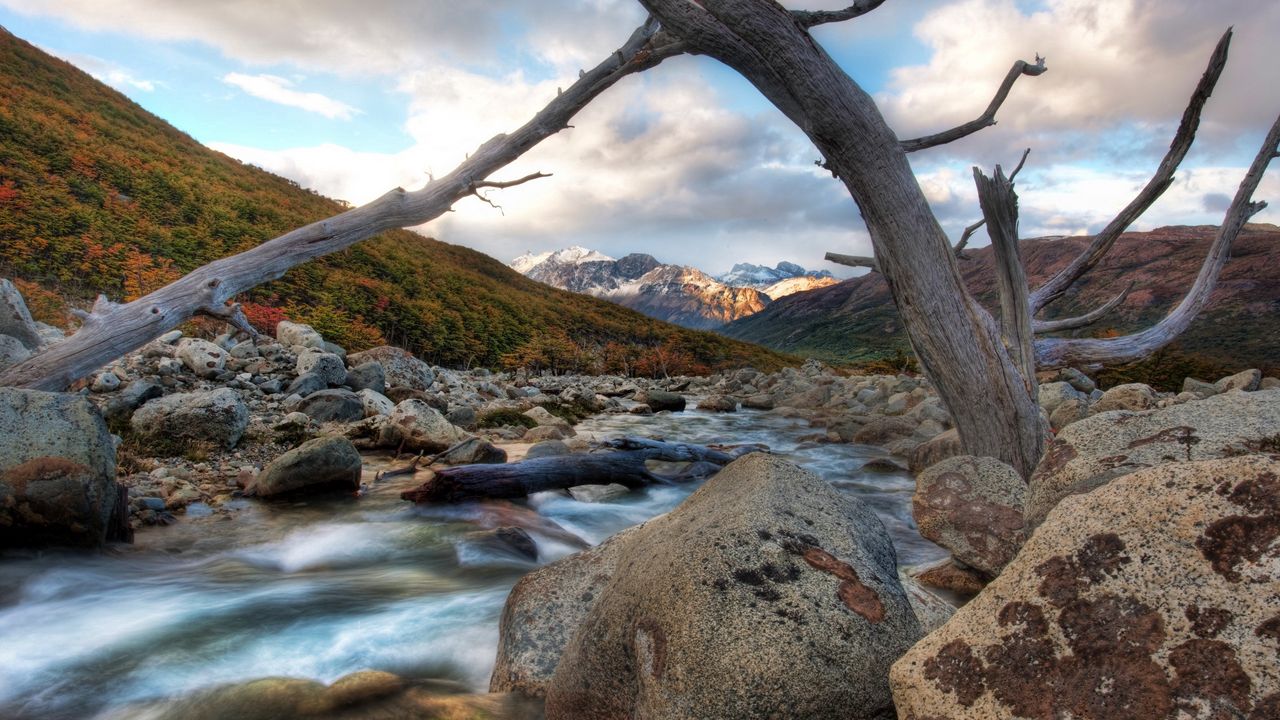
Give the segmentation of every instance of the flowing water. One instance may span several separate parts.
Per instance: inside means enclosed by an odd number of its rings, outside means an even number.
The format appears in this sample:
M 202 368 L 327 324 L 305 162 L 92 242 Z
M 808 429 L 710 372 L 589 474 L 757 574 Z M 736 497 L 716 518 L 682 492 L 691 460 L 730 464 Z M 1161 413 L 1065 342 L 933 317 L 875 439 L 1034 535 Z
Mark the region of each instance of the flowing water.
M 0 718 L 45 719 L 102 717 L 132 703 L 178 695 L 219 684 L 268 676 L 294 676 L 329 682 L 355 670 L 376 668 L 411 677 L 452 678 L 484 691 L 494 659 L 501 607 L 511 586 L 526 572 L 677 506 L 695 486 L 653 486 L 608 503 L 580 503 L 558 493 L 543 493 L 519 503 L 500 502 L 444 507 L 415 507 L 398 499 L 399 492 L 416 482 L 399 478 L 376 484 L 361 498 L 336 498 L 279 506 L 237 500 L 234 520 L 216 516 L 198 504 L 175 526 L 139 532 L 136 544 L 94 556 L 52 553 L 0 557 Z M 601 436 L 631 434 L 695 443 L 760 443 L 824 477 L 839 489 L 868 503 L 886 524 L 904 566 L 941 558 L 945 553 L 918 536 L 910 517 L 911 477 L 904 473 L 863 472 L 864 463 L 886 454 L 877 448 L 806 441 L 814 431 L 805 422 L 757 412 L 714 414 L 691 412 L 650 416 L 614 415 L 588 419 L 577 430 Z M 503 525 L 523 526 L 539 544 L 537 564 L 497 549 L 476 534 Z M 365 474 L 387 467 L 387 458 L 368 458 Z

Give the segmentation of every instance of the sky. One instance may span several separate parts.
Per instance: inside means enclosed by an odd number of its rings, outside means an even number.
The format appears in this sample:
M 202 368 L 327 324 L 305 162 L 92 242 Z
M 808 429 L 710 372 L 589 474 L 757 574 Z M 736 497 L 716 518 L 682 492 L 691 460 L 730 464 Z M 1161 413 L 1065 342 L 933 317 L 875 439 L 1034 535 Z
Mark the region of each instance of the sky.
M 395 186 L 415 189 L 450 170 L 484 140 L 522 124 L 579 74 L 611 53 L 645 17 L 636 0 L 191 0 L 0 0 L 0 22 L 7 30 L 80 67 L 207 146 L 335 198 L 362 205 Z M 910 156 L 933 212 L 953 238 L 980 216 L 970 168 L 1015 165 L 1024 147 L 1032 152 L 1018 180 L 1022 237 L 1085 234 L 1099 230 L 1136 194 L 1159 162 L 1218 36 L 1235 25 L 1230 62 L 1204 114 L 1200 136 L 1170 189 L 1133 229 L 1179 224 L 1217 224 L 1269 125 L 1280 111 L 1280 66 L 1272 52 L 1280 30 L 1280 1 L 1251 0 L 889 0 L 880 9 L 853 21 L 815 28 L 814 36 L 851 77 L 875 97 L 889 123 L 902 139 L 937 132 L 980 115 L 1014 60 L 1046 56 L 1048 73 L 1019 79 L 993 126 L 960 141 Z M 579 114 L 571 128 L 545 141 L 494 179 L 548 171 L 553 177 L 491 194 L 501 211 L 472 198 L 418 231 L 508 261 L 518 255 L 580 245 L 618 257 L 637 251 L 718 274 L 739 261 L 771 265 L 784 260 L 846 276 L 852 271 L 824 262 L 825 251 L 869 255 L 871 242 L 845 188 L 814 164 L 819 154 L 804 136 L 736 74 L 706 57 L 680 57 L 618 83 Z M 1280 168 L 1273 168 L 1255 197 L 1274 203 L 1254 221 L 1280 223 Z M 787 1 L 788 8 L 833 9 L 846 4 L 838 0 Z

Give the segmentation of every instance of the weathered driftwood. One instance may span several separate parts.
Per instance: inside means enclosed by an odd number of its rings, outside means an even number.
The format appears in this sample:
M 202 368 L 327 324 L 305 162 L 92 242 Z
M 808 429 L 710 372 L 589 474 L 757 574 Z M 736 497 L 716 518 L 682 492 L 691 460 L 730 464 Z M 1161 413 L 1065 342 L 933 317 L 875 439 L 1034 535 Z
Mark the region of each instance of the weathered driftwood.
M 986 109 L 975 119 L 954 128 L 933 135 L 902 141 L 901 145 L 904 152 L 913 152 L 949 143 L 996 124 L 995 114 L 1006 99 L 1014 84 L 1022 75 L 1037 76 L 1046 72 L 1045 59 L 1037 56 L 1034 64 L 1021 60 L 1015 61 Z
M 532 493 L 591 484 L 619 484 L 635 489 L 649 484 L 681 482 L 704 478 L 746 452 L 758 450 L 760 446 L 748 446 L 731 453 L 706 446 L 665 442 L 636 438 L 625 438 L 606 443 L 596 452 L 537 458 L 507 464 L 465 465 L 439 469 L 432 478 L 416 489 L 403 492 L 401 498 L 418 503 L 445 503 L 484 499 L 503 499 L 524 497 Z M 646 464 L 650 460 L 692 463 L 698 467 L 697 472 L 664 475 L 651 471 Z
M 508 182 L 487 181 L 488 176 L 512 162 L 543 140 L 565 128 L 577 112 L 623 77 L 653 66 L 683 50 L 660 31 L 656 23 L 648 21 L 631 35 L 622 47 L 590 71 L 586 71 L 523 126 L 512 133 L 497 136 L 484 143 L 453 171 L 412 192 L 397 187 L 371 203 L 295 230 L 242 253 L 207 264 L 158 291 L 121 306 L 100 297 L 76 334 L 0 374 L 0 384 L 46 390 L 62 390 L 78 379 L 199 314 L 220 318 L 247 332 L 252 332 L 238 305 L 227 303 L 236 295 L 282 275 L 296 265 L 345 248 L 387 230 L 418 225 L 438 217 L 464 197 L 479 195 L 481 189 L 508 187 L 545 175 L 538 173 Z

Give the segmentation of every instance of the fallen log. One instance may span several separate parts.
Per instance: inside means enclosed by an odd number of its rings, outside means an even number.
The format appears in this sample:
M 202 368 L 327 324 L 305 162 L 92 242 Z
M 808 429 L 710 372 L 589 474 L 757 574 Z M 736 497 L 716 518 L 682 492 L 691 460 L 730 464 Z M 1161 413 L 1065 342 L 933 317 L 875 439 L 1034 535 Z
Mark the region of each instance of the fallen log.
M 742 454 L 763 449 L 757 444 L 727 451 L 706 446 L 633 438 L 624 438 L 603 443 L 601 452 L 538 458 L 506 464 L 472 464 L 439 469 L 432 478 L 415 489 L 403 492 L 400 498 L 418 503 L 448 503 L 484 499 L 506 499 L 523 497 L 536 492 L 593 484 L 620 484 L 633 489 L 650 484 L 668 484 L 706 478 Z M 674 475 L 664 475 L 651 471 L 645 463 L 651 460 L 693 463 L 686 470 Z

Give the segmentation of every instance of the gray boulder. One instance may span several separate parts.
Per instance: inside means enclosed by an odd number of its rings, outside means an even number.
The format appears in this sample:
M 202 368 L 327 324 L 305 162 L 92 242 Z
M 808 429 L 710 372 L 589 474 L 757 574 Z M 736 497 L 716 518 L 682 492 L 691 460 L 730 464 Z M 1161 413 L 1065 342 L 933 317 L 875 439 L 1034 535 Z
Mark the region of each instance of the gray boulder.
M 318 351 L 309 351 L 298 354 L 295 369 L 296 375 L 314 374 L 320 377 L 327 387 L 345 384 L 347 379 L 347 370 L 342 358 L 335 354 Z
M 304 397 L 316 392 L 326 389 L 329 386 L 323 377 L 315 373 L 306 373 L 295 378 L 287 387 L 283 392 L 287 395 L 297 395 Z
M 148 401 L 135 411 L 130 421 L 133 430 L 145 439 L 161 441 L 170 444 L 188 441 L 232 447 L 238 442 L 248 425 L 249 415 L 247 407 L 235 391 L 225 387 L 210 391 L 174 394 Z
M 1214 384 L 1218 392 L 1226 392 L 1237 390 L 1250 392 L 1258 389 L 1262 378 L 1261 373 L 1258 369 L 1249 369 L 1221 379 Z
M 369 361 L 348 369 L 346 375 L 346 384 L 355 391 L 370 390 L 379 394 L 384 394 L 386 390 L 386 382 L 385 373 L 381 364 L 375 361 Z
M 1098 413 L 1116 410 L 1124 410 L 1139 411 L 1149 409 L 1155 406 L 1156 402 L 1155 392 L 1147 385 L 1140 383 L 1130 383 L 1113 387 L 1103 392 L 1101 396 L 1092 406 L 1092 412 Z
M 16 338 L 5 335 L 0 335 L 0 369 L 4 369 L 22 362 L 29 358 L 32 354 L 31 350 Z
M 348 438 L 340 436 L 325 436 L 308 441 L 271 461 L 261 472 L 246 491 L 260 497 L 272 497 L 330 490 L 353 491 L 359 489 L 361 476 L 362 460 L 358 451 Z
M 50 393 L 12 388 L 0 388 L 0 547 L 54 545 L 97 547 L 109 539 L 127 539 L 126 503 L 122 500 L 123 490 L 115 483 L 115 447 L 102 417 L 86 398 L 77 394 Z
M 686 399 L 677 393 L 654 389 L 639 393 L 635 397 L 635 401 L 649 406 L 654 412 L 667 411 L 683 411 L 686 406 Z
M 571 452 L 567 445 L 561 440 L 545 440 L 532 445 L 526 453 L 525 459 L 533 459 L 541 457 L 547 457 L 567 455 Z
M 1026 484 L 1012 467 L 994 458 L 963 455 L 950 458 L 929 467 L 918 476 L 912 502 L 912 511 L 922 536 L 951 551 L 953 558 L 994 577 L 1015 555 L 1025 539 L 1024 504 Z
M 357 394 L 345 389 L 331 389 L 315 392 L 306 396 L 297 407 L 297 411 L 306 414 L 317 422 L 354 422 L 365 418 L 365 409 L 364 402 Z
M 712 412 L 736 412 L 738 408 L 737 402 L 733 399 L 724 395 L 708 395 L 699 401 L 696 408 Z
M 9 279 L 0 279 L 0 335 L 12 337 L 29 350 L 34 351 L 44 344 L 38 325 L 31 316 L 20 293 L 14 284 Z
M 324 341 L 322 336 L 309 325 L 287 321 L 282 321 L 277 324 L 276 331 L 276 338 L 285 348 L 299 346 L 324 351 Z
M 184 338 L 178 343 L 176 353 L 179 360 L 192 372 L 201 377 L 208 378 L 215 377 L 224 369 L 227 357 L 227 352 L 217 345 L 208 341 L 196 338 Z
M 919 639 L 922 629 L 898 580 L 895 552 L 880 521 L 866 505 L 840 494 L 817 476 L 770 455 L 755 452 L 731 463 L 674 510 L 628 533 L 618 550 L 617 566 L 565 648 L 547 690 L 547 720 L 634 717 L 674 719 L 758 718 L 883 718 L 893 713 L 887 680 L 888 665 Z
M 371 389 L 365 388 L 356 393 L 362 404 L 364 416 L 369 417 L 380 415 L 388 415 L 394 410 L 395 405 L 390 399 L 379 393 Z
M 435 381 L 435 375 L 430 366 L 418 359 L 406 350 L 390 346 L 381 346 L 348 356 L 348 363 L 354 367 L 373 361 L 380 363 L 384 369 L 386 387 L 404 387 L 416 390 L 428 390 Z
M 1230 393 L 1143 412 L 1120 411 L 1098 414 L 1067 426 L 1050 445 L 1028 482 L 1026 514 L 1029 528 L 1034 528 L 1061 499 L 1072 494 L 1089 492 L 1115 478 L 1143 468 L 1175 462 L 1217 458 L 1257 451 L 1270 439 L 1280 435 L 1280 389 L 1243 393 Z
M 406 451 L 415 452 L 419 451 L 434 452 L 442 451 L 470 437 L 468 433 L 448 422 L 441 413 L 422 400 L 408 399 L 398 404 L 382 426 L 378 443 L 385 447 L 402 447 Z

